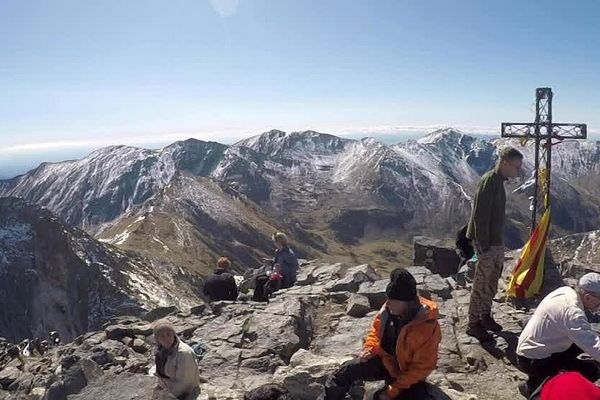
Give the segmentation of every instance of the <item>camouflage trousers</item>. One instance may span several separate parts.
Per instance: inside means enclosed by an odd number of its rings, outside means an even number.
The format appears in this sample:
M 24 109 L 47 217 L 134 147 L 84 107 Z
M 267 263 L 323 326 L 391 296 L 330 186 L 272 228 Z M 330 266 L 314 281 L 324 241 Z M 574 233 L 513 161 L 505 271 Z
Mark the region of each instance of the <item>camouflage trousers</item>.
M 504 262 L 504 246 L 491 246 L 488 250 L 478 255 L 478 260 L 476 265 L 469 306 L 469 322 L 474 323 L 480 320 L 482 316 L 491 314 L 492 302 L 498 288 L 498 281 L 501 276 Z

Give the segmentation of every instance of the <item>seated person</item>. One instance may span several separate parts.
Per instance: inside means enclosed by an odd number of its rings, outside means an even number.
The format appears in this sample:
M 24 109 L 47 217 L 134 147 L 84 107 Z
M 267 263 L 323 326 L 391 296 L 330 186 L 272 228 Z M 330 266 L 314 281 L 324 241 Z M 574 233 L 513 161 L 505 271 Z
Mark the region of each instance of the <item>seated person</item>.
M 282 287 L 283 277 L 281 267 L 278 263 L 274 265 L 273 270 L 269 271 L 265 274 L 261 274 L 255 277 L 255 281 L 254 286 L 255 287 L 252 299 L 253 301 L 264 302 L 268 302 L 268 300 L 271 295 Z
M 600 389 L 580 374 L 576 372 L 563 372 L 549 379 L 529 398 L 532 400 L 600 400 Z
M 231 263 L 229 259 L 225 257 L 221 257 L 217 263 L 217 269 L 215 269 L 212 275 L 208 277 L 204 285 L 203 292 L 211 301 L 228 300 L 236 300 L 238 295 L 238 289 L 233 275 L 229 272 L 231 269 Z
M 597 333 L 593 331 L 585 313 L 586 309 L 593 312 L 600 308 L 600 273 L 589 273 L 582 276 L 576 289 L 567 286 L 559 288 L 550 293 L 543 299 L 520 335 L 516 352 L 520 369 L 528 375 L 528 383 L 520 387 L 521 392 L 526 398 L 547 378 L 555 375 L 562 370 L 579 372 L 590 381 L 596 381 L 600 375 L 598 369 L 597 361 L 600 361 L 600 339 Z M 583 360 L 577 357 L 584 352 L 590 355 L 593 360 Z
M 268 280 L 266 284 L 265 292 L 269 297 L 273 293 L 279 290 L 283 285 L 283 273 L 282 268 L 280 264 L 275 264 L 273 270 L 268 273 Z
M 283 276 L 282 289 L 292 287 L 296 282 L 296 277 L 299 266 L 298 260 L 294 253 L 289 246 L 288 238 L 284 233 L 278 232 L 273 235 L 272 239 L 274 242 L 276 247 L 275 258 L 263 258 L 262 261 L 266 263 L 270 263 L 272 265 L 279 264 L 281 267 L 281 271 Z
M 200 392 L 199 385 L 200 381 L 199 372 L 194 351 L 177 337 L 173 325 L 167 320 L 162 319 L 156 322 L 153 328 L 154 337 L 157 343 L 155 354 L 155 366 L 151 370 L 160 380 L 161 384 L 165 387 L 176 397 L 181 400 L 187 400 L 196 399 Z
M 425 379 L 436 367 L 438 356 L 438 349 L 441 338 L 440 326 L 437 320 L 438 314 L 436 304 L 417 295 L 416 280 L 407 270 L 398 268 L 392 271 L 386 291 L 387 301 L 375 318 L 365 342 L 363 354 L 358 358 L 345 363 L 327 380 L 321 400 L 343 400 L 354 381 L 370 381 L 385 380 L 387 386 L 378 391 L 372 399 L 376 400 L 424 399 L 427 395 Z

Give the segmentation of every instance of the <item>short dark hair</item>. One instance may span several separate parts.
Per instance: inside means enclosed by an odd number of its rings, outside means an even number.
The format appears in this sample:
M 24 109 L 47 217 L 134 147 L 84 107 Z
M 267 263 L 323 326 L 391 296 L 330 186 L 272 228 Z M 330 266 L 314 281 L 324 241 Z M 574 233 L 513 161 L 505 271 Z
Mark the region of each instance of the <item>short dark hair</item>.
M 512 147 L 506 147 L 499 151 L 499 160 L 522 160 L 524 157 L 522 153 L 516 149 Z
M 217 265 L 218 268 L 226 269 L 230 269 L 231 267 L 231 261 L 226 257 L 222 257 L 218 260 Z

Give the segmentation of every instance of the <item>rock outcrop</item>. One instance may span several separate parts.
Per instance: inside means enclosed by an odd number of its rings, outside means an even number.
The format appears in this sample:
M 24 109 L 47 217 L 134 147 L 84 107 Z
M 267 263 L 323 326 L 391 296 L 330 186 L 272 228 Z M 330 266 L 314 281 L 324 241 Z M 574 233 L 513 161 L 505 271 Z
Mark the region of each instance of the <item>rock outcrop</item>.
M 386 277 L 380 276 L 367 265 L 353 266 L 310 262 L 299 273 L 298 285 L 276 293 L 269 303 L 223 301 L 192 309 L 194 313 L 162 308 L 144 319 L 135 317 L 117 317 L 106 323 L 102 330 L 85 334 L 68 344 L 52 349 L 46 354 L 25 359 L 1 357 L 0 399 L 19 398 L 37 400 L 169 399 L 168 395 L 156 388 L 156 379 L 146 375 L 153 362 L 152 355 L 151 318 L 164 316 L 174 323 L 178 335 L 197 351 L 202 384 L 199 399 L 242 400 L 247 393 L 270 384 L 285 388 L 294 400 L 313 400 L 322 392 L 325 379 L 342 363 L 361 353 L 362 341 L 385 297 Z M 500 293 L 494 303 L 494 313 L 505 329 L 495 336 L 495 341 L 484 346 L 464 333 L 469 299 L 469 288 L 430 272 L 425 267 L 410 267 L 421 293 L 438 303 L 443 339 L 440 347 L 438 367 L 429 378 L 429 400 L 511 400 L 518 396 L 518 384 L 526 378 L 515 366 L 515 347 L 522 323 L 531 313 L 513 308 Z M 369 383 L 351 388 L 351 399 L 360 399 L 377 389 L 381 383 Z

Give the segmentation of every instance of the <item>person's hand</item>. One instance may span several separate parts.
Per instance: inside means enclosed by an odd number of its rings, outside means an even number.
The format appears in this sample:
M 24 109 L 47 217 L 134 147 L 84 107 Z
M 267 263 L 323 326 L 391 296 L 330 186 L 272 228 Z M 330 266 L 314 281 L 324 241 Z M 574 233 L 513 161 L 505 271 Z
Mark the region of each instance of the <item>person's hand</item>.
M 371 351 L 367 350 L 365 350 L 361 353 L 360 358 L 362 360 L 367 360 L 373 357 L 374 355 Z

